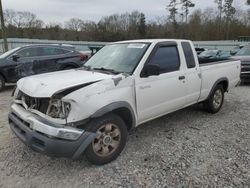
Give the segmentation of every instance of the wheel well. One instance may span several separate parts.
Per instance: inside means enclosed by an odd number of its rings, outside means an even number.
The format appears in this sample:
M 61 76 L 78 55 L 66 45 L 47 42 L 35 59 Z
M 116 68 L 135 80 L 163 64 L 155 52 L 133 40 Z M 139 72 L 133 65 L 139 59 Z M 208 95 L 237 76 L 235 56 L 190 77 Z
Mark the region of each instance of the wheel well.
M 129 131 L 133 126 L 133 118 L 131 113 L 130 110 L 124 107 L 120 108 L 119 108 L 112 111 L 112 112 L 121 117 L 124 121 Z
M 217 85 L 222 85 L 225 93 L 226 92 L 228 91 L 228 81 L 226 80 L 222 80 L 224 81 L 220 81 Z

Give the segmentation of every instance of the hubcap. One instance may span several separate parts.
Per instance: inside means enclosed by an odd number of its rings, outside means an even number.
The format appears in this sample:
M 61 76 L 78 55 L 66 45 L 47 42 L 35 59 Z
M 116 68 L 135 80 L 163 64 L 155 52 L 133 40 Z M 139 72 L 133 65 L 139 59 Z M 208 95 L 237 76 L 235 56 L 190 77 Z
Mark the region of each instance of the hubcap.
M 102 125 L 97 131 L 97 136 L 93 142 L 92 141 L 92 146 L 96 155 L 103 157 L 109 156 L 111 154 L 117 149 L 120 143 L 121 138 L 121 134 L 120 130 L 117 125 L 116 125 L 112 123 L 107 123 L 109 124 Z
M 103 139 L 103 144 L 108 146 L 109 145 L 110 145 L 112 141 L 112 137 L 108 135 L 107 137 L 106 135 Z
M 214 95 L 213 102 L 214 107 L 217 109 L 221 106 L 223 98 L 223 96 L 222 91 L 218 89 L 215 93 Z

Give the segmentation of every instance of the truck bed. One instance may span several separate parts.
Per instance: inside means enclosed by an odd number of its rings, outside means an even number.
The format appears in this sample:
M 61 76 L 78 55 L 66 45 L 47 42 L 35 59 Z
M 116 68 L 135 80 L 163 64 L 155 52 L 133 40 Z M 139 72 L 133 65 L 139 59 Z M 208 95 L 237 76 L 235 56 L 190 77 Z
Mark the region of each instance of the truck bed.
M 199 61 L 199 63 L 200 67 L 212 65 L 218 64 L 227 63 L 231 62 L 232 60 L 227 59 L 225 60 L 216 60 L 212 61 L 202 62 Z
M 207 98 L 211 90 L 211 89 L 218 79 L 219 78 L 226 78 L 229 82 L 228 89 L 229 89 L 235 86 L 239 82 L 240 70 L 240 61 L 236 60 L 224 60 L 220 61 L 209 62 L 201 64 L 200 63 L 200 67 L 202 76 L 202 86 L 200 99 L 204 100 L 205 99 Z
M 198 59 L 200 66 L 204 66 L 214 64 L 221 63 L 225 63 L 231 61 L 229 58 L 211 58 L 213 59 L 206 58 L 202 58 L 198 57 Z

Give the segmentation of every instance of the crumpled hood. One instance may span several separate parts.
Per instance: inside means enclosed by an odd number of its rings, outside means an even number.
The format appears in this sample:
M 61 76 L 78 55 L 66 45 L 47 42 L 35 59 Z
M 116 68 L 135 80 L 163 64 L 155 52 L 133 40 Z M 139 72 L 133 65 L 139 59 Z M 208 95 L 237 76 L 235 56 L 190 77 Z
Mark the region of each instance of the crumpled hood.
M 59 91 L 64 90 L 68 88 L 72 88 L 72 87 L 81 85 L 91 83 L 102 80 L 113 77 L 110 75 L 101 73 L 88 71 L 81 69 L 73 69 L 71 70 L 55 72 L 37 75 L 24 78 L 18 81 L 17 84 L 18 89 L 19 89 L 26 94 L 32 97 L 45 98 L 51 97 L 51 96 Z

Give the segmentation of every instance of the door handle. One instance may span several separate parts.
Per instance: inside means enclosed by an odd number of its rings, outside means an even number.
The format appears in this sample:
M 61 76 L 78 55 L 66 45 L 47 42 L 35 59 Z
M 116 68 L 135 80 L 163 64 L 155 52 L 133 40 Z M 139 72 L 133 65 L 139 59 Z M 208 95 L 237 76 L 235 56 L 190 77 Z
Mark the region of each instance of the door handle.
M 185 78 L 185 76 L 179 76 L 179 80 L 184 80 Z

